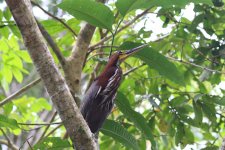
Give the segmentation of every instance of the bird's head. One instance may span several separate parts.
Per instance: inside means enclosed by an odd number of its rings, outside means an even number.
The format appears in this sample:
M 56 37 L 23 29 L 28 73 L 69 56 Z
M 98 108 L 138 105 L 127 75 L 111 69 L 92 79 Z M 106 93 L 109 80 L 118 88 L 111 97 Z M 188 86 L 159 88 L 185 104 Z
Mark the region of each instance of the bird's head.
M 129 50 L 122 52 L 123 51 L 118 51 L 115 53 L 109 58 L 108 65 L 118 65 L 122 62 L 127 58 L 137 52 L 145 47 L 149 46 L 147 45 L 149 44 L 145 44 L 140 46 L 139 46 Z

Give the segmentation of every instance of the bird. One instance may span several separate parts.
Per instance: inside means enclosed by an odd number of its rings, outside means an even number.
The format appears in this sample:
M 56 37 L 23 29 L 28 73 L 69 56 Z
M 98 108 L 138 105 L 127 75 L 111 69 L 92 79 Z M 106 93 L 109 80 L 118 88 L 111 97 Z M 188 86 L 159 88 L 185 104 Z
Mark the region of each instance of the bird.
M 133 54 L 147 46 L 149 44 L 145 44 L 129 50 L 128 50 L 124 52 L 120 51 L 116 51 L 115 53 L 111 55 L 105 67 L 98 77 L 96 77 L 85 94 L 81 104 L 80 110 L 82 115 L 90 129 L 92 133 L 96 133 L 99 131 L 103 124 L 106 119 L 111 112 L 114 105 L 114 101 L 116 97 L 117 90 L 120 84 L 123 74 L 120 65 L 127 57 Z

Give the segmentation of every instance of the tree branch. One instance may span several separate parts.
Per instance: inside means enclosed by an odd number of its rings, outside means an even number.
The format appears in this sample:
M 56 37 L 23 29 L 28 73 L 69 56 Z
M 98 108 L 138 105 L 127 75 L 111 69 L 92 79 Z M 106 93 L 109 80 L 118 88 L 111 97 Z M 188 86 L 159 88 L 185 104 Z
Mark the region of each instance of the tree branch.
M 92 137 L 92 134 L 81 114 L 78 107 L 74 102 L 73 98 L 65 81 L 60 72 L 55 64 L 52 56 L 50 53 L 46 43 L 45 43 L 34 17 L 32 13 L 31 5 L 29 0 L 6 0 L 7 5 L 8 5 L 11 12 L 23 37 L 24 42 L 41 78 L 43 81 L 49 95 L 66 129 L 69 134 L 72 141 L 77 150 L 93 150 L 97 149 L 96 143 Z
M 66 61 L 59 48 L 55 42 L 54 41 L 49 34 L 41 24 L 36 20 L 39 28 L 42 34 L 52 49 L 56 55 L 59 61 L 62 66 L 65 65 Z
M 38 4 L 33 1 L 31 1 L 31 3 L 39 8 L 45 13 L 50 16 L 54 19 L 58 21 L 62 24 L 71 32 L 72 32 L 72 33 L 76 38 L 77 35 L 73 29 L 64 22 L 64 21 L 50 13 L 43 8 Z
M 37 84 L 41 81 L 41 78 L 39 78 L 35 80 L 25 86 L 16 92 L 6 98 L 0 102 L 0 107 L 1 107 L 7 103 L 13 100 L 13 99 L 29 89 Z
M 147 14 L 150 9 L 147 9 L 140 14 L 133 18 L 133 20 L 132 20 L 120 28 L 117 32 L 117 35 L 119 33 L 131 25 L 137 20 L 143 16 Z M 99 46 L 100 45 L 105 44 L 103 43 L 112 38 L 112 35 L 111 35 L 109 36 L 108 36 L 104 38 L 97 43 L 93 45 L 92 44 L 89 48 L 89 53 L 95 49 L 95 47 Z
M 172 60 L 175 61 L 185 64 L 191 65 L 195 67 L 202 68 L 200 69 L 206 70 L 212 72 L 218 73 L 221 74 L 225 74 L 225 73 L 218 70 L 215 70 L 202 66 L 196 64 L 191 62 L 185 61 L 178 59 L 172 57 L 166 56 L 167 58 Z
M 14 145 L 9 145 L 7 141 L 5 140 L 0 139 L 0 145 L 2 145 L 2 144 L 7 146 L 13 150 L 18 150 L 19 149 L 16 145 L 12 144 Z
M 15 146 L 7 135 L 1 127 L 0 129 L 4 136 L 7 141 L 6 141 L 5 145 L 6 145 L 10 148 L 14 150 L 18 150 L 19 149 Z
M 220 150 L 225 150 L 225 136 L 222 142 L 222 144 Z
M 77 38 L 76 44 L 74 45 L 71 56 L 67 59 L 67 61 L 66 65 L 62 67 L 64 71 L 65 75 L 65 78 L 70 89 L 78 106 L 79 106 L 80 102 L 80 100 L 78 96 L 75 95 L 80 95 L 81 79 L 81 75 L 83 67 L 83 65 L 86 59 L 86 55 L 88 51 L 88 48 L 90 44 L 92 37 L 96 28 L 96 27 L 93 26 L 87 23 L 82 27 L 82 28 Z M 103 3 L 106 1 L 104 0 L 100 0 L 98 1 Z

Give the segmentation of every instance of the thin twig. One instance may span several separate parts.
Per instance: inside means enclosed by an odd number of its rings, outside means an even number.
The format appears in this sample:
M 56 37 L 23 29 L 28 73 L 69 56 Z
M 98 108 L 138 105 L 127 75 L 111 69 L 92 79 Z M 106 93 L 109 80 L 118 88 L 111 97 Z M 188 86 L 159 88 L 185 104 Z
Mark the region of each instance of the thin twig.
M 48 133 L 45 137 L 47 137 L 51 135 L 53 133 L 64 124 L 61 124 L 59 125 Z
M 40 126 L 44 126 L 51 125 L 62 124 L 62 122 L 54 122 L 52 123 L 17 123 L 18 125 L 31 126 L 36 126 L 34 125 Z
M 62 24 L 71 32 L 72 32 L 75 37 L 77 37 L 77 35 L 73 29 L 64 22 L 64 21 L 57 17 L 47 11 L 42 7 L 38 4 L 33 1 L 31 1 L 31 3 L 39 8 L 45 13 L 50 16 L 54 19 L 58 21 Z
M 0 107 L 1 107 L 7 103 L 13 100 L 13 99 L 29 89 L 39 83 L 41 80 L 40 78 L 39 78 L 35 80 L 25 86 L 16 92 L 6 98 L 0 102 Z
M 142 67 L 146 65 L 145 63 L 141 65 L 133 68 L 124 73 L 123 76 L 127 76 L 129 74 Z
M 27 138 L 25 142 L 22 142 L 24 143 L 20 146 L 19 150 L 22 150 L 22 148 L 27 141 L 34 136 L 30 136 L 32 137 Z
M 7 141 L 8 144 L 7 145 L 14 150 L 15 150 L 19 149 L 15 147 L 17 146 L 15 146 L 7 135 L 1 127 L 0 129 L 4 136 Z
M 31 150 L 33 150 L 33 149 L 28 139 L 27 142 Z
M 43 132 L 38 141 L 42 139 L 44 137 L 48 130 L 50 126 L 51 125 L 48 125 Z M 54 120 L 57 114 L 57 112 L 55 112 L 52 117 L 50 121 L 51 124 Z
M 133 20 L 132 20 L 126 24 L 117 31 L 117 35 L 119 33 L 131 25 L 137 20 L 143 16 L 148 13 L 149 9 L 147 9 L 140 14 L 133 18 Z M 101 45 L 108 40 L 112 38 L 112 35 L 108 36 L 104 38 L 97 43 L 93 45 L 92 44 L 89 48 L 89 53 L 92 52 L 95 47 Z
M 13 144 L 11 147 L 6 140 L 4 140 L 0 139 L 0 145 L 5 145 L 12 149 L 13 150 L 18 150 L 19 148 L 15 145 Z
M 36 19 L 39 28 L 42 34 L 52 49 L 56 55 L 61 65 L 65 65 L 66 61 L 64 56 L 62 54 L 59 48 L 55 42 L 54 41 L 49 34 L 41 24 L 42 23 L 39 23 Z
M 100 49 L 109 48 L 113 47 L 111 48 L 119 48 L 119 46 L 112 46 L 104 45 L 100 45 L 102 46 L 98 46 L 92 49 L 93 50 Z
M 167 56 L 166 57 L 174 61 L 176 61 L 184 64 L 188 64 L 202 69 L 205 70 L 212 72 L 218 73 L 221 74 L 225 74 L 225 72 L 222 72 L 218 70 L 215 70 L 202 66 L 196 64 L 191 62 L 185 61 L 171 57 Z

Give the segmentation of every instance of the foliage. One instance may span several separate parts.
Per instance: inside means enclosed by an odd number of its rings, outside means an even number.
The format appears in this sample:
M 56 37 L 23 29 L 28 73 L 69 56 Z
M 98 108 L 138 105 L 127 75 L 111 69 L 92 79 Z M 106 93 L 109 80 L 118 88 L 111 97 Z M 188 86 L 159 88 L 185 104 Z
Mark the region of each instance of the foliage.
M 55 1 L 56 5 L 48 10 L 53 14 L 59 17 L 78 34 L 84 20 L 94 26 L 98 27 L 92 39 L 92 46 L 118 28 L 119 29 L 114 38 L 114 45 L 123 51 L 149 42 L 149 47 L 145 48 L 122 64 L 122 68 L 125 75 L 119 89 L 116 100 L 116 106 L 102 128 L 99 139 L 101 149 L 146 149 L 150 148 L 163 150 L 168 149 L 189 148 L 198 149 L 218 149 L 221 145 L 222 139 L 225 135 L 224 125 L 225 119 L 224 63 L 225 43 L 224 39 L 225 29 L 225 11 L 222 0 L 122 0 L 109 1 L 106 5 L 90 0 L 64 0 L 60 2 Z M 48 125 L 54 110 L 42 84 L 38 84 L 10 102 L 0 108 L 0 127 L 2 131 L 13 137 L 13 143 L 20 144 L 16 146 L 26 149 L 30 148 L 26 142 L 29 138 L 34 149 L 43 149 L 47 146 L 51 149 L 72 149 L 70 141 L 62 140 L 65 129 L 54 124 Z M 38 77 L 28 53 L 25 49 L 22 38 L 9 10 L 0 0 L 0 6 L 4 7 L 0 12 L 0 102 L 13 93 Z M 34 14 L 56 42 L 65 57 L 69 56 L 75 41 L 70 31 L 63 25 L 57 21 L 50 18 L 43 20 L 42 16 Z M 90 50 L 83 71 L 83 78 L 82 89 L 85 89 L 87 84 L 95 75 L 100 73 L 106 61 L 102 58 L 109 55 L 112 37 L 105 41 L 103 49 L 99 49 L 99 45 Z M 156 20 L 158 30 L 169 29 L 166 33 L 160 32 L 148 27 Z M 193 8 L 193 15 L 190 19 L 184 12 L 184 8 Z M 148 13 L 135 20 L 139 13 L 149 8 Z M 45 138 L 39 138 L 46 128 Z M 58 115 L 52 122 L 60 122 Z M 1 139 L 6 140 L 4 134 L 0 132 Z M 51 51 L 57 64 L 58 62 L 56 55 Z M 46 2 L 38 1 L 44 6 Z M 30 126 L 36 123 L 40 125 Z

